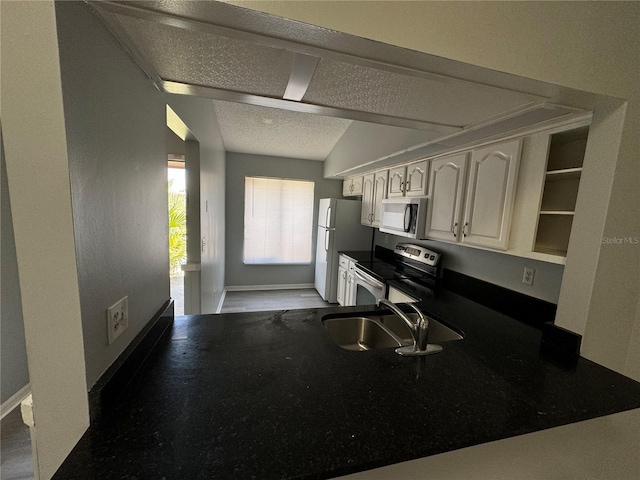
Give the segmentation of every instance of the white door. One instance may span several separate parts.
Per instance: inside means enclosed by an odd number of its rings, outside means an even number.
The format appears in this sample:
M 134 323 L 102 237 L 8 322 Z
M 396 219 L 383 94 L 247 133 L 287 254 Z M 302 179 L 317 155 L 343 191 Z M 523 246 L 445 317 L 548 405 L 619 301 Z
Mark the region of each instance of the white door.
M 361 224 L 369 226 L 373 223 L 373 207 L 374 185 L 374 174 L 368 174 L 363 177 L 362 203 L 361 218 Z
M 430 194 L 429 207 L 426 229 L 426 237 L 431 238 L 453 242 L 457 242 L 460 234 L 460 218 L 464 196 L 464 187 L 467 159 L 467 153 L 431 160 L 430 173 L 430 183 L 429 190 Z
M 404 196 L 405 177 L 406 173 L 406 166 L 398 167 L 389 169 L 389 174 L 388 197 L 391 198 L 396 197 L 400 197 Z
M 372 208 L 372 225 L 379 228 L 381 219 L 382 204 L 382 200 L 387 198 L 387 188 L 388 170 L 374 173 L 374 196 Z
M 322 227 L 329 228 L 334 228 L 335 224 L 335 210 L 337 202 L 333 199 L 329 198 L 320 199 L 319 203 L 318 218 L 318 225 Z
M 317 234 L 316 256 L 315 267 L 315 288 L 323 299 L 327 300 L 330 290 L 331 282 L 327 275 L 330 270 L 330 244 L 332 231 L 319 226 Z
M 519 162 L 521 147 L 521 140 L 515 140 L 497 145 L 493 145 L 473 151 L 470 164 L 461 242 L 474 245 L 503 249 L 507 249 Z
M 427 195 L 428 181 L 428 161 L 425 160 L 420 162 L 414 163 L 407 166 L 406 182 L 405 187 L 405 196 L 410 197 L 422 196 Z

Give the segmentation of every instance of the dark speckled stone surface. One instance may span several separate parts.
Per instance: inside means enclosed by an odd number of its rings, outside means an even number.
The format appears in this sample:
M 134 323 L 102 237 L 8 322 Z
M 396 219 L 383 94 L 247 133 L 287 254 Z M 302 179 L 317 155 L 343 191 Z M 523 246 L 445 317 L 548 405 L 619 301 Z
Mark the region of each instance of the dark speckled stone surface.
M 422 304 L 424 309 L 464 332 L 465 340 L 446 343 L 442 353 L 425 357 L 399 357 L 392 349 L 350 353 L 331 342 L 321 325 L 321 318 L 329 313 L 372 310 L 360 307 L 179 317 L 124 392 L 117 405 L 94 422 L 56 474 L 55 479 L 93 479 L 328 478 L 592 418 L 640 406 L 640 384 L 582 358 L 570 365 L 556 364 L 539 355 L 541 331 L 446 291 L 439 291 Z

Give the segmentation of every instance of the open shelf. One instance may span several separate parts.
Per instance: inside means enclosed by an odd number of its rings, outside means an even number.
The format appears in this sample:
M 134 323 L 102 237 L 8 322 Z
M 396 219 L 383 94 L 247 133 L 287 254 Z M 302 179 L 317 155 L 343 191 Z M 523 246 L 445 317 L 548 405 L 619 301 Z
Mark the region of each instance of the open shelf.
M 540 215 L 574 215 L 574 211 L 554 210 L 542 210 L 544 211 L 540 211 Z
M 544 186 L 541 208 L 542 211 L 574 211 L 580 182 L 580 177 L 566 176 L 559 178 L 552 177 L 553 181 L 548 176 Z
M 579 168 L 575 168 L 547 171 L 546 176 L 546 182 L 555 181 L 560 181 L 574 179 L 579 179 L 581 175 L 582 169 L 581 167 Z
M 588 126 L 562 132 L 551 135 L 547 163 L 547 169 L 539 214 L 536 236 L 533 250 L 538 253 L 559 256 L 566 256 L 576 205 L 588 135 Z
M 534 251 L 553 255 L 566 256 L 573 219 L 573 215 L 540 215 L 535 243 Z
M 547 167 L 548 171 L 560 170 L 578 168 L 582 167 L 586 147 L 588 132 L 588 127 L 581 128 L 562 132 L 552 135 L 550 144 Z

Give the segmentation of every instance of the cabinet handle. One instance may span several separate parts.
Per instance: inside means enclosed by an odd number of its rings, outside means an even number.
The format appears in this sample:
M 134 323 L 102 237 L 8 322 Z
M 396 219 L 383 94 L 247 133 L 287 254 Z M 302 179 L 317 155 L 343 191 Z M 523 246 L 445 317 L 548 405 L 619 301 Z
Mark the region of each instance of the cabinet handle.
M 455 239 L 456 238 L 457 238 L 456 230 L 458 225 L 457 221 L 452 228 L 451 231 L 451 232 Z
M 465 222 L 465 223 L 462 230 L 463 236 L 464 237 L 468 236 L 467 235 L 467 234 L 466 230 L 468 226 L 468 222 Z

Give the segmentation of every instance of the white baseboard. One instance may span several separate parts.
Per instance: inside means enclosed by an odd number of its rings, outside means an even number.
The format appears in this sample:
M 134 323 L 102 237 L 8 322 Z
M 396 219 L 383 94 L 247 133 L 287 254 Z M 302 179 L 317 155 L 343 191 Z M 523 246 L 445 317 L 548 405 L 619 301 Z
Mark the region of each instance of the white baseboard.
M 30 388 L 30 382 L 17 392 L 3 403 L 0 406 L 0 418 L 4 418 L 8 414 L 15 408 L 19 406 L 22 401 L 31 393 Z
M 226 296 L 227 290 L 228 289 L 224 288 L 220 299 L 216 309 L 215 313 L 218 314 L 221 312 L 224 301 Z
M 225 291 L 247 291 L 270 290 L 281 290 L 304 289 L 315 288 L 315 284 L 277 284 L 273 285 L 258 285 L 236 286 L 229 286 L 225 287 Z

